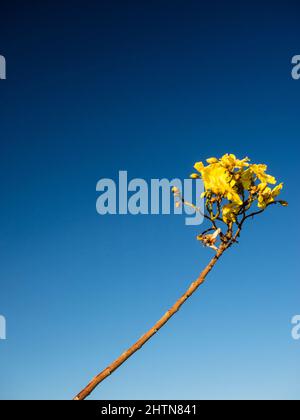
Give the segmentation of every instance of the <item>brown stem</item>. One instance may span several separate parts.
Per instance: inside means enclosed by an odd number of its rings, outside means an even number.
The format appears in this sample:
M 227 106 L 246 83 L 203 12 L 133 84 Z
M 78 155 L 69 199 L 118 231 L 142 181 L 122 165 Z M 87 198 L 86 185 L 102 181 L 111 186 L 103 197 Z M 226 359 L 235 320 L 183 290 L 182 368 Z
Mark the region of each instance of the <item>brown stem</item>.
M 119 367 L 138 350 L 167 323 L 170 319 L 180 308 L 184 303 L 197 289 L 205 280 L 207 276 L 222 255 L 229 246 L 222 244 L 219 250 L 199 276 L 197 280 L 192 283 L 188 289 L 166 313 L 159 321 L 133 345 L 106 368 L 95 377 L 91 381 L 73 400 L 83 400 L 105 379 Z

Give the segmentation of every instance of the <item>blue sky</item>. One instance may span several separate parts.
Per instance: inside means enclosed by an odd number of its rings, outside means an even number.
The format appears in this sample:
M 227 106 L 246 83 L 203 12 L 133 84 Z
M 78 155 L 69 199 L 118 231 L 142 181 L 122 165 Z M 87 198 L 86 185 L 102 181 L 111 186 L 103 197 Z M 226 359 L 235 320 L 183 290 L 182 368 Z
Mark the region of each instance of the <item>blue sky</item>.
M 231 249 L 211 274 L 207 282 L 169 323 L 139 352 L 98 388 L 91 397 L 97 399 L 210 399 L 244 398 L 299 399 L 300 343 L 291 339 L 291 317 L 300 313 L 298 256 L 299 168 L 299 104 L 300 82 L 291 78 L 291 58 L 299 53 L 299 5 L 296 1 L 252 3 L 181 1 L 109 1 L 44 3 L 3 5 L 0 33 L 0 53 L 7 59 L 7 81 L 0 80 L 1 113 L 0 170 L 2 194 L 0 210 L 0 313 L 7 318 L 7 341 L 0 341 L 0 399 L 70 399 L 94 376 L 145 332 L 179 297 L 211 257 L 211 250 L 201 248 L 195 238 L 200 228 L 185 226 L 183 216 L 99 216 L 96 212 L 96 183 L 101 177 L 116 178 L 119 170 L 127 170 L 130 178 L 184 178 L 191 173 L 194 162 L 229 152 L 255 161 L 268 163 L 272 174 L 285 183 L 284 198 L 290 202 L 289 208 L 274 208 L 246 227 L 239 246 Z

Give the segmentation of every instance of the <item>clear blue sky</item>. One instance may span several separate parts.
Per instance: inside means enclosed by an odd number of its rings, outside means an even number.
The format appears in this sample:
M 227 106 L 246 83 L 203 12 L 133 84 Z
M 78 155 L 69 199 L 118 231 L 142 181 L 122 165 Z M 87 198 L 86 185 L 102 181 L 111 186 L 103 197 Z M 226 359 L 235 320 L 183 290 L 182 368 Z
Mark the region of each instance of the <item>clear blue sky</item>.
M 300 313 L 299 287 L 299 112 L 300 82 L 291 78 L 291 57 L 300 53 L 299 34 L 299 1 L 233 3 L 229 1 L 125 1 L 105 0 L 85 2 L 8 3 L 1 5 L 0 52 L 7 59 L 7 81 L 0 81 L 1 115 L 0 167 L 1 187 L 0 225 L 0 313 L 7 318 L 7 341 L 0 341 L 0 399 L 70 399 L 94 376 L 145 332 L 161 316 L 196 277 L 211 256 L 211 250 L 201 248 L 195 238 L 199 228 L 185 226 L 183 218 L 176 216 L 99 216 L 96 212 L 96 182 L 103 177 L 116 178 L 118 170 L 128 170 L 130 177 L 153 178 L 183 178 L 190 174 L 195 161 L 228 152 L 269 164 L 271 173 L 286 184 L 283 196 L 290 204 L 288 209 L 274 208 L 246 228 L 239 246 L 231 249 L 211 275 L 207 282 L 157 336 L 95 391 L 92 398 L 105 399 L 300 398 L 300 343 L 291 339 L 291 317 Z

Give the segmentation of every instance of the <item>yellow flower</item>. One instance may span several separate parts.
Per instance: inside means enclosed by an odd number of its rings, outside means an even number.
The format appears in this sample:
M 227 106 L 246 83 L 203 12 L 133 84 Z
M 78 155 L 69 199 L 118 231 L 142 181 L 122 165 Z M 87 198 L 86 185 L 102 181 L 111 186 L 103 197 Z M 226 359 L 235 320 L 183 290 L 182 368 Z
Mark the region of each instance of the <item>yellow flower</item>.
M 219 161 L 215 158 L 207 159 L 214 163 L 212 163 L 205 167 L 202 162 L 198 162 L 193 166 L 197 171 L 201 173 L 205 188 L 206 191 L 209 191 L 218 196 L 221 196 L 229 200 L 238 204 L 242 204 L 242 201 L 237 191 L 236 182 L 232 173 L 224 166 L 224 162 Z M 228 156 L 233 162 L 233 156 Z
M 241 171 L 241 173 L 239 175 L 239 181 L 241 182 L 243 189 L 249 191 L 252 186 L 254 182 L 253 175 L 250 169 L 248 168 L 247 170 Z
M 234 168 L 236 165 L 236 160 L 237 160 L 235 155 L 233 154 L 227 154 L 223 156 L 220 161 L 221 161 L 221 164 L 226 168 L 230 170 L 234 169 Z
M 275 184 L 276 184 L 277 181 L 276 180 L 273 176 L 266 174 L 267 169 L 268 169 L 267 165 L 260 164 L 256 165 L 257 164 L 251 164 L 250 167 L 251 171 L 255 174 L 260 181 L 264 183 Z
M 226 224 L 229 224 L 231 222 L 235 223 L 237 219 L 237 215 L 241 207 L 233 203 L 231 203 L 223 206 L 222 212 L 223 220 Z
M 241 160 L 237 159 L 236 162 L 236 167 L 241 168 L 241 169 L 245 167 L 249 167 L 251 165 L 248 162 L 251 160 L 247 157 Z
M 258 203 L 258 207 L 264 209 L 270 204 L 274 202 L 276 197 L 279 195 L 283 187 L 283 183 L 282 183 L 277 186 L 272 190 L 271 188 L 266 186 L 268 184 L 264 183 L 263 183 L 259 185 Z
M 211 191 L 214 195 L 219 195 L 226 198 L 230 201 L 236 202 L 238 204 L 242 204 L 242 201 L 240 197 L 234 187 L 232 176 L 221 164 L 214 164 L 206 167 L 201 171 L 205 189 Z
M 207 167 L 201 162 L 195 163 L 194 167 L 199 174 L 195 173 L 191 174 L 191 178 L 195 179 L 202 178 L 206 192 L 201 197 L 205 196 L 210 204 L 214 204 L 215 200 L 227 199 L 230 202 L 224 206 L 223 216 L 225 221 L 233 221 L 241 205 L 245 202 L 245 209 L 249 209 L 256 199 L 258 202 L 258 206 L 263 209 L 267 207 L 270 203 L 274 202 L 276 198 L 280 193 L 284 184 L 279 184 L 272 189 L 267 185 L 271 184 L 276 185 L 276 179 L 267 173 L 267 165 L 259 164 L 251 164 L 248 157 L 240 160 L 233 154 L 225 154 L 220 159 L 213 157 L 207 159 Z

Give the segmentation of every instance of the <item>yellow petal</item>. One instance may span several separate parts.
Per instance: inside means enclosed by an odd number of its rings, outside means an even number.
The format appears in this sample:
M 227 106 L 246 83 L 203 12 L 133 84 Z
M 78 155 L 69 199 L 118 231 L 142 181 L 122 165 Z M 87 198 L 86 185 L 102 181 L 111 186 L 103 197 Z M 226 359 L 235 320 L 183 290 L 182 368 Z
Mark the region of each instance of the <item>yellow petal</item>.
M 278 196 L 281 192 L 281 191 L 283 188 L 283 183 L 280 184 L 273 189 L 272 193 L 272 197 L 274 197 L 274 198 Z
M 208 164 L 211 164 L 218 163 L 218 159 L 214 157 L 210 158 L 206 160 Z
M 194 168 L 199 172 L 201 172 L 204 168 L 204 166 L 202 162 L 197 162 L 196 164 L 195 162 Z

